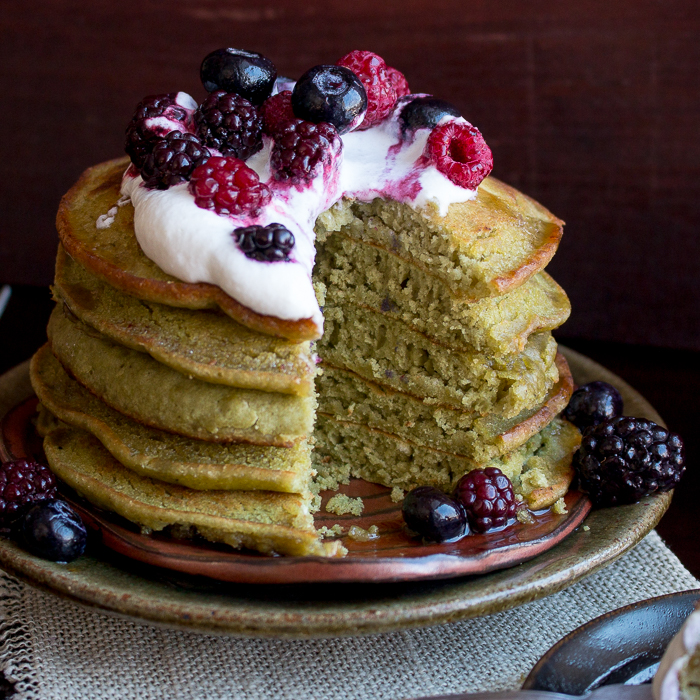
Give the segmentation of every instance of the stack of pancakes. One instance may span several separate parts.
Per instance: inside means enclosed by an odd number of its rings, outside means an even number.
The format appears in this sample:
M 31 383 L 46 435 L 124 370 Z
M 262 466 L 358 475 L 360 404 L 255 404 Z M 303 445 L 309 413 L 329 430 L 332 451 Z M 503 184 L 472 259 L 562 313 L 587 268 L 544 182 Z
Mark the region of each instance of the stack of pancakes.
M 573 383 L 549 331 L 565 321 L 570 309 L 564 293 L 542 269 L 557 250 L 562 224 L 537 204 L 494 180 L 485 180 L 475 201 L 451 206 L 447 217 L 417 212 L 393 201 L 340 202 L 317 221 L 319 244 L 315 281 L 327 324 L 321 340 L 311 319 L 292 322 L 256 314 L 213 285 L 185 283 L 166 274 L 142 253 L 134 235 L 132 204 L 120 199 L 120 181 L 128 161 L 119 159 L 88 170 L 63 200 L 58 219 L 60 240 L 54 289 L 57 304 L 48 327 L 49 343 L 34 356 L 30 376 L 42 406 L 39 423 L 51 469 L 92 504 L 117 513 L 147 530 L 168 530 L 177 537 L 195 536 L 270 553 L 333 556 L 344 553 L 339 541 L 322 543 L 312 524 L 317 491 L 357 476 L 403 490 L 425 483 L 448 489 L 467 470 L 488 464 L 501 466 L 533 509 L 550 505 L 566 492 L 571 479 L 570 458 L 579 441 L 578 430 L 555 417 L 567 403 Z

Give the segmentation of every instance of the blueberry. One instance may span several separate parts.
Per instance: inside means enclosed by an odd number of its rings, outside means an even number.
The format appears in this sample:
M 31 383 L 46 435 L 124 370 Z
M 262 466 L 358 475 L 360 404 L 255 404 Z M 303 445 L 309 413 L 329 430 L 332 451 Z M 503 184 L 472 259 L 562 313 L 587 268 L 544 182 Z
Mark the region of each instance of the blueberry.
M 21 542 L 29 551 L 37 556 L 50 560 L 62 563 L 66 563 L 72 561 L 84 553 L 87 540 L 87 531 L 81 519 L 66 502 L 59 500 L 50 500 L 33 506 L 26 514 L 20 522 L 18 535 Z
M 306 72 L 295 85 L 291 98 L 293 111 L 297 118 L 315 123 L 326 122 L 332 124 L 341 134 L 347 132 L 360 115 L 367 109 L 367 97 L 365 89 L 358 76 L 346 67 L 334 65 L 318 65 Z
M 276 68 L 272 62 L 261 54 L 232 48 L 222 48 L 211 53 L 203 60 L 200 71 L 200 76 L 205 89 L 209 92 L 223 90 L 229 93 L 233 92 L 245 98 L 255 105 L 260 105 L 270 95 L 277 76 Z
M 623 400 L 618 391 L 608 383 L 600 381 L 595 381 L 582 386 L 574 392 L 567 407 L 564 411 L 564 416 L 575 425 L 580 428 L 597 425 L 607 420 L 621 416 L 623 409 Z
M 461 117 L 460 111 L 453 105 L 446 101 L 429 96 L 421 96 L 411 100 L 401 111 L 399 117 L 402 134 L 422 128 L 432 128 L 436 126 L 444 116 L 448 116 Z
M 408 493 L 404 499 L 402 509 L 404 520 L 408 528 L 427 540 L 438 542 L 454 541 L 469 533 L 465 509 L 461 503 L 436 488 L 425 486 L 414 489 Z

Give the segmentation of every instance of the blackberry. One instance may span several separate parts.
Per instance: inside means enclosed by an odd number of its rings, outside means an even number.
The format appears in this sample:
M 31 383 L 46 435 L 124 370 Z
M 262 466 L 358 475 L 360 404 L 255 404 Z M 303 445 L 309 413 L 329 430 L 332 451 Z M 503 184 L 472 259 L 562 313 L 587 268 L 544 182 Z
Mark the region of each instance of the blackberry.
M 232 156 L 245 160 L 262 149 L 262 122 L 254 105 L 239 95 L 221 90 L 211 93 L 194 113 L 195 131 L 206 146 L 217 149 L 223 156 Z
M 367 95 L 361 80 L 349 68 L 335 65 L 318 65 L 303 74 L 294 87 L 291 100 L 294 113 L 297 118 L 314 123 L 325 122 L 334 125 L 340 134 L 346 133 L 355 125 L 367 108 Z
M 191 134 L 173 131 L 164 138 L 156 142 L 151 152 L 147 157 L 140 171 L 146 188 L 165 190 L 172 186 L 183 183 L 188 181 L 194 169 L 205 162 L 210 156 L 210 152 L 197 137 Z
M 18 539 L 30 552 L 40 557 L 61 563 L 66 563 L 72 561 L 84 553 L 87 541 L 87 531 L 81 519 L 68 504 L 60 500 L 51 500 L 35 505 L 29 509 L 19 523 L 18 532 Z
M 622 415 L 623 409 L 623 400 L 618 391 L 610 384 L 600 381 L 594 381 L 579 387 L 573 394 L 563 413 L 565 418 L 581 429 L 585 428 Z
M 222 216 L 246 214 L 256 216 L 265 205 L 269 203 L 271 196 L 270 190 L 265 184 L 260 182 L 258 175 L 241 160 L 235 158 L 214 156 L 193 171 L 188 188 L 193 195 L 197 206 L 214 211 Z
M 464 505 L 471 528 L 476 532 L 483 533 L 492 529 L 506 526 L 509 520 L 516 516 L 517 505 L 512 484 L 508 478 L 500 469 L 493 467 L 489 467 L 482 469 L 474 469 L 463 476 L 459 481 L 454 494 Z
M 401 111 L 399 117 L 402 134 L 422 128 L 434 128 L 444 116 L 461 117 L 459 110 L 448 102 L 431 96 L 417 96 L 405 105 Z
M 256 225 L 234 229 L 233 235 L 239 248 L 248 257 L 260 261 L 268 262 L 285 261 L 289 260 L 288 256 L 294 246 L 295 240 L 294 235 L 280 223 L 273 223 L 266 226 Z
M 327 163 L 340 149 L 342 145 L 337 131 L 332 125 L 325 123 L 315 124 L 295 118 L 277 132 L 271 155 L 271 166 L 275 179 L 298 184 L 310 181 L 318 174 L 323 163 Z
M 54 497 L 56 493 L 56 479 L 47 466 L 28 460 L 17 460 L 3 463 L 0 467 L 0 526 L 7 527 L 15 520 L 28 508 L 34 504 Z
M 685 470 L 684 464 L 683 443 L 679 436 L 646 419 L 630 417 L 617 417 L 589 427 L 584 430 L 581 446 L 574 459 L 581 489 L 589 493 L 596 505 L 611 505 L 632 503 L 649 494 L 667 492 L 675 487 Z
M 140 170 L 156 142 L 165 136 L 170 130 L 186 130 L 191 110 L 178 103 L 178 98 L 183 102 L 187 102 L 187 98 L 191 99 L 183 93 L 169 93 L 164 94 L 148 96 L 139 103 L 131 120 L 126 129 L 126 136 L 125 151 L 130 157 L 133 164 Z M 168 128 L 161 123 L 151 121 L 163 117 L 172 123 Z M 192 110 L 196 106 L 192 100 Z
M 438 542 L 454 541 L 469 533 L 465 509 L 459 501 L 433 487 L 423 486 L 414 489 L 405 496 L 402 507 L 402 511 L 405 523 L 409 529 L 427 540 Z
M 208 92 L 221 91 L 238 94 L 255 105 L 260 105 L 271 93 L 277 77 L 277 72 L 274 64 L 260 53 L 231 48 L 222 48 L 211 53 L 203 60 L 200 71 L 200 77 L 205 88 Z

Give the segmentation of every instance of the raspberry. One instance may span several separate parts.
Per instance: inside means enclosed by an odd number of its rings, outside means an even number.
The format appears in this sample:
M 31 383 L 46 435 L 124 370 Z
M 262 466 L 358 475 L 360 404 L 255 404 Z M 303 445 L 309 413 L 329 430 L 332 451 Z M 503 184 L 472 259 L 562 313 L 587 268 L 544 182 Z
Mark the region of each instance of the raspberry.
M 146 158 L 141 170 L 144 183 L 148 189 L 167 189 L 172 186 L 188 181 L 193 170 L 206 161 L 210 156 L 210 152 L 195 135 L 177 131 L 172 131 L 164 138 L 156 142 L 151 152 Z
M 599 505 L 610 505 L 632 503 L 654 492 L 665 492 L 674 488 L 685 471 L 682 440 L 679 436 L 646 419 L 629 417 L 617 417 L 586 428 L 583 434 L 582 444 L 574 459 L 581 488 L 589 493 L 593 501 Z
M 434 128 L 429 137 L 426 145 L 425 154 L 432 163 L 456 185 L 469 189 L 475 189 L 486 178 L 493 168 L 493 159 L 491 151 L 477 128 L 467 122 L 450 121 Z
M 285 261 L 289 260 L 288 256 L 294 245 L 295 239 L 292 233 L 280 223 L 273 223 L 266 226 L 251 226 L 234 229 L 233 235 L 238 246 L 247 257 L 260 261 L 269 262 Z
M 28 460 L 17 460 L 4 463 L 0 466 L 0 526 L 7 526 L 22 515 L 32 505 L 54 497 L 56 493 L 56 479 L 47 466 Z
M 322 164 L 327 162 L 343 147 L 337 131 L 332 125 L 323 122 L 316 124 L 298 119 L 287 123 L 276 136 L 271 156 L 271 165 L 275 179 L 298 184 L 310 181 L 317 175 Z
M 239 95 L 218 89 L 207 97 L 194 114 L 194 119 L 196 132 L 205 145 L 220 151 L 222 155 L 231 156 L 245 160 L 262 149 L 262 124 L 256 109 L 249 101 Z
M 358 129 L 366 129 L 378 123 L 390 113 L 397 100 L 397 92 L 383 59 L 372 52 L 355 50 L 340 59 L 337 64 L 348 68 L 360 78 L 367 94 L 368 105 L 364 119 Z
M 397 99 L 410 94 L 410 89 L 407 81 L 403 73 L 392 67 L 388 66 L 386 68 L 390 84 L 394 87 L 396 93 Z
M 260 108 L 260 115 L 262 120 L 263 132 L 273 137 L 279 132 L 291 121 L 295 119 L 291 103 L 292 91 L 286 90 L 267 99 Z
M 131 120 L 126 129 L 126 137 L 125 150 L 138 170 L 141 169 L 154 144 L 172 130 L 186 130 L 190 112 L 184 107 L 177 103 L 178 93 L 165 94 L 148 96 L 139 103 Z M 171 122 L 169 126 L 154 121 L 162 117 Z M 180 101 L 185 101 L 190 97 L 183 94 Z
M 484 469 L 475 469 L 463 476 L 458 482 L 455 493 L 456 498 L 462 502 L 466 510 L 469 523 L 473 531 L 483 533 L 495 528 L 502 527 L 508 524 L 508 520 L 515 517 L 517 509 L 517 505 L 512 485 L 508 477 L 504 475 L 500 469 L 493 467 L 488 467 Z
M 259 181 L 258 175 L 241 160 L 231 157 L 210 157 L 208 161 L 194 170 L 189 183 L 189 190 L 194 196 L 197 206 L 214 211 L 221 215 L 234 215 L 247 214 L 255 217 L 270 200 L 271 195 L 267 186 Z

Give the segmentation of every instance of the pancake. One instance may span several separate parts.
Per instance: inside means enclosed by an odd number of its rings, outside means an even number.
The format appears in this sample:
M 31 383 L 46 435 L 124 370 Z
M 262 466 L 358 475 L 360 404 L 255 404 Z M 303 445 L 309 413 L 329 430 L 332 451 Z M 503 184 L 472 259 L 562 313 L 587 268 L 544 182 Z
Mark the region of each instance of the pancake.
M 368 203 L 344 199 L 318 218 L 316 228 L 321 240 L 325 233 L 339 231 L 358 241 L 371 243 L 388 251 L 439 278 L 453 295 L 465 301 L 473 301 L 490 296 L 499 296 L 517 287 L 545 267 L 555 253 L 563 232 L 563 222 L 538 203 L 493 177 L 482 181 L 473 200 L 450 205 L 446 217 L 441 217 L 434 206 L 420 212 L 393 200 L 377 198 Z
M 59 247 L 53 291 L 57 301 L 62 301 L 76 317 L 116 343 L 148 353 L 156 360 L 182 373 L 210 382 L 242 388 L 307 396 L 312 395 L 316 363 L 308 341 L 297 343 L 254 332 L 215 310 L 189 310 L 137 299 L 112 287 L 74 261 Z
M 338 420 L 319 414 L 316 427 L 317 445 L 312 455 L 313 462 L 325 487 L 332 487 L 337 483 L 347 483 L 351 476 L 405 490 L 424 485 L 432 486 L 450 492 L 462 475 L 476 468 L 491 466 L 500 468 L 512 481 L 515 492 L 523 497 L 531 509 L 536 510 L 551 506 L 567 492 L 574 474 L 570 459 L 582 440 L 578 429 L 566 421 L 556 418 L 519 448 L 481 464 L 461 456 L 420 446 L 385 432 Z
M 263 490 L 308 493 L 311 479 L 310 455 L 311 447 L 307 440 L 300 441 L 290 448 L 256 446 L 243 443 L 222 444 L 189 438 L 142 425 L 108 406 L 67 375 L 46 344 L 32 358 L 30 373 L 33 388 L 44 407 L 54 416 L 69 425 L 87 431 L 96 437 L 117 461 L 140 475 L 197 489 L 236 490 Z
M 60 306 L 55 308 L 47 329 L 52 350 L 61 363 L 74 378 L 111 407 L 146 425 L 193 438 L 218 442 L 240 441 L 252 444 L 288 447 L 309 435 L 313 429 L 315 397 L 298 397 L 293 395 L 241 389 L 205 382 L 189 377 L 158 362 L 148 355 L 114 343 L 78 321 L 69 319 Z
M 426 403 L 420 398 L 366 381 L 354 373 L 324 364 L 322 372 L 317 379 L 319 414 L 384 431 L 419 445 L 463 456 L 482 462 L 518 447 L 550 422 L 567 404 L 573 390 L 573 381 L 564 356 L 557 355 L 556 362 L 560 379 L 550 390 L 543 403 L 525 411 L 510 419 L 506 419 L 498 412 L 484 416 L 472 412 L 456 410 L 451 407 Z
M 316 229 L 330 231 L 342 230 L 347 235 L 369 240 L 439 277 L 456 296 L 468 300 L 504 294 L 544 268 L 554 254 L 562 234 L 562 222 L 533 200 L 492 178 L 487 178 L 480 186 L 475 200 L 451 205 L 445 218 L 432 211 L 421 214 L 406 205 L 377 199 L 368 204 L 342 201 L 320 218 Z M 183 282 L 165 273 L 142 253 L 133 231 L 133 208 L 129 204 L 119 207 L 114 222 L 108 228 L 98 229 L 94 223 L 120 200 L 121 177 L 128 164 L 128 159 L 118 159 L 89 168 L 62 200 L 57 219 L 60 240 L 69 255 L 113 286 L 137 298 L 173 306 L 195 309 L 219 307 L 238 322 L 256 331 L 297 341 L 319 338 L 321 331 L 312 320 L 287 321 L 259 314 L 245 307 L 211 284 Z
M 74 428 L 58 428 L 45 437 L 44 446 L 52 471 L 80 495 L 96 506 L 115 513 L 149 530 L 160 531 L 166 528 L 177 528 L 178 534 L 197 534 L 212 542 L 223 542 L 235 548 L 246 547 L 270 554 L 336 556 L 343 553 L 339 542 L 320 543 L 313 527 L 313 518 L 310 512 L 311 496 L 260 491 L 203 491 L 161 482 L 137 475 L 116 461 L 97 439 L 88 433 Z
M 559 377 L 555 362 L 556 344 L 549 331 L 531 335 L 522 353 L 513 356 L 454 351 L 433 341 L 426 335 L 413 331 L 400 322 L 373 311 L 350 305 L 335 307 L 326 305 L 324 309 L 325 331 L 317 346 L 319 356 L 329 364 L 352 371 L 369 380 L 441 404 L 485 414 L 498 410 L 507 419 L 541 402 Z
M 566 321 L 570 312 L 570 303 L 564 291 L 546 272 L 540 272 L 506 294 L 496 297 L 487 297 L 468 304 L 452 295 L 439 278 L 399 257 L 392 252 L 340 234 L 332 234 L 319 241 L 314 276 L 322 305 L 341 306 L 348 303 L 362 306 L 403 322 L 411 329 L 429 336 L 437 342 L 457 350 L 503 355 L 521 352 L 532 333 L 556 328 Z

